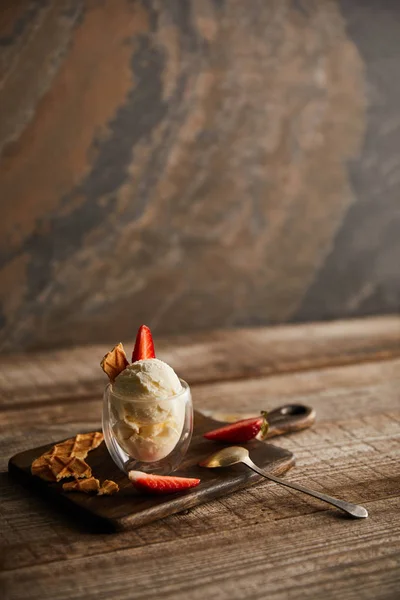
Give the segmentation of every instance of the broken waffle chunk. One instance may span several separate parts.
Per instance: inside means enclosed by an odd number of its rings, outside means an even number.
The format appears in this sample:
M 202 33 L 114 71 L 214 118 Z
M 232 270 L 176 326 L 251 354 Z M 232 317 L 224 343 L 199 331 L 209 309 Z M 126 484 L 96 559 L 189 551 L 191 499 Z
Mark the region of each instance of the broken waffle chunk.
M 109 352 L 105 355 L 100 364 L 104 372 L 108 375 L 108 376 L 112 383 L 118 375 L 127 367 L 129 363 L 126 356 L 122 343 L 119 343 Z
M 91 478 L 81 480 L 77 480 L 70 482 L 64 483 L 62 487 L 64 492 L 81 492 L 89 494 L 92 493 L 97 493 L 100 487 L 100 483 L 99 480 L 93 477 L 89 477 Z
M 89 465 L 83 460 L 90 451 L 98 447 L 103 441 L 103 434 L 98 432 L 89 432 L 91 433 L 79 434 L 74 438 L 69 439 L 56 445 L 32 462 L 31 473 L 36 475 L 47 481 L 58 481 L 62 478 L 74 476 L 75 478 L 86 477 L 90 477 L 91 473 Z
M 99 432 L 89 432 L 91 433 L 80 434 L 56 445 L 44 454 L 43 456 L 59 456 L 76 457 L 84 459 L 90 451 L 98 447 L 102 442 L 104 438 L 103 434 Z
M 119 488 L 118 484 L 111 480 L 105 480 L 102 484 L 98 492 L 98 495 L 112 495 L 116 494 L 119 490 Z
M 91 477 L 92 473 L 90 466 L 83 460 L 77 457 L 71 457 L 65 461 L 60 457 L 54 457 L 52 460 L 52 467 L 56 463 L 60 464 L 64 461 L 64 468 L 58 473 L 57 477 L 57 481 L 63 478 L 72 477 L 76 479 L 83 478 L 87 478 Z
M 43 455 L 34 461 L 31 468 L 32 474 L 38 476 L 44 480 L 54 482 L 56 482 L 64 478 L 70 477 L 79 478 L 86 478 L 91 477 L 91 468 L 85 461 L 77 457 L 55 456 L 49 456 Z

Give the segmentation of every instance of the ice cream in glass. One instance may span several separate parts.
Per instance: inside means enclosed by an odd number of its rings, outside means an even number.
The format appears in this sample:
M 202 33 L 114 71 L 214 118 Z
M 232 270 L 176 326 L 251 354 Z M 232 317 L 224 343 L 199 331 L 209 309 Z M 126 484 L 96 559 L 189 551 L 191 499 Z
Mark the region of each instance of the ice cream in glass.
M 178 377 L 173 368 L 155 356 L 153 340 L 149 328 L 142 325 L 138 332 L 130 365 L 122 345 L 118 344 L 104 358 L 101 365 L 111 381 L 105 389 L 103 411 L 103 429 L 106 445 L 113 459 L 120 468 L 127 472 L 132 469 L 153 473 L 166 474 L 175 470 L 179 465 L 186 452 L 190 442 L 193 426 L 193 413 L 190 389 L 187 383 Z

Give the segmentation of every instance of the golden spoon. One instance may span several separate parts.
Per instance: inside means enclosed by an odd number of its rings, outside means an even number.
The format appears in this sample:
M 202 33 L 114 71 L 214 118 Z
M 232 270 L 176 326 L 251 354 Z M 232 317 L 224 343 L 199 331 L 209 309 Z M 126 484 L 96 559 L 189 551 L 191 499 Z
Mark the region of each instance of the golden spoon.
M 200 466 L 210 468 L 227 467 L 241 462 L 254 471 L 268 479 L 285 486 L 305 493 L 328 503 L 344 511 L 353 517 L 360 518 L 364 518 L 368 517 L 368 512 L 364 507 L 341 500 L 319 492 L 314 491 L 294 483 L 290 483 L 271 474 L 261 469 L 251 460 L 248 450 L 242 447 L 236 446 L 233 446 L 223 449 L 215 453 L 200 463 Z

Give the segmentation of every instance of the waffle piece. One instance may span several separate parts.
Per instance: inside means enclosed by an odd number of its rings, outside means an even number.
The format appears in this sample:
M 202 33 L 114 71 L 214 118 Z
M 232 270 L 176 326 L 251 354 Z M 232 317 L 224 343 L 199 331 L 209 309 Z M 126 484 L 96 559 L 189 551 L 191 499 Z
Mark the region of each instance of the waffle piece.
M 116 494 L 119 490 L 119 488 L 118 484 L 111 480 L 105 480 L 102 484 L 98 492 L 98 495 L 112 495 Z
M 100 364 L 100 365 L 111 381 L 112 383 L 118 375 L 127 367 L 129 363 L 126 356 L 122 343 L 119 343 L 109 352 L 105 355 Z
M 64 483 L 62 487 L 64 492 L 81 492 L 89 494 L 98 492 L 100 488 L 100 484 L 99 480 L 93 477 L 91 477 L 86 479 L 69 482 Z
M 74 438 L 69 439 L 64 442 L 57 444 L 35 460 L 32 464 L 31 471 L 33 475 L 36 475 L 47 481 L 57 481 L 62 478 L 72 476 L 76 478 L 91 476 L 86 474 L 90 468 L 84 460 L 89 452 L 99 446 L 103 440 L 103 434 L 98 432 L 90 432 L 92 433 L 79 434 Z M 65 468 L 68 462 L 71 475 L 64 474 L 62 470 L 62 464 Z M 78 459 L 73 462 L 72 459 Z
M 49 456 L 43 455 L 36 460 L 32 465 L 31 470 L 32 474 L 37 476 L 46 481 L 57 482 L 64 478 L 70 477 L 74 477 L 75 479 L 91 477 L 92 472 L 90 467 L 85 461 L 78 457 L 56 456 Z
M 89 432 L 91 433 L 79 434 L 74 438 L 71 438 L 54 446 L 42 456 L 64 456 L 75 457 L 83 459 L 87 457 L 88 453 L 99 446 L 102 442 L 104 438 L 103 434 L 99 432 Z

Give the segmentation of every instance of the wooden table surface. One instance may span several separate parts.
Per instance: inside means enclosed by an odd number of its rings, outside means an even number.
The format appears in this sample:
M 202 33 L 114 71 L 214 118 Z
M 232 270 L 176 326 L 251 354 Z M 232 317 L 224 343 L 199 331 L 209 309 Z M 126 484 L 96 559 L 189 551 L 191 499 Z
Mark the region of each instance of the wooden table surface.
M 103 378 L 97 363 L 108 348 L 101 346 L 0 358 L 1 552 L 1 588 L 6 599 L 115 599 L 149 598 L 198 599 L 267 598 L 277 600 L 292 598 L 393 599 L 400 595 L 400 317 L 393 316 L 350 321 L 243 330 L 167 338 L 157 344 L 158 355 L 169 362 L 192 386 L 196 408 L 256 412 L 261 408 L 270 408 L 289 401 L 311 404 L 317 409 L 318 421 L 313 429 L 276 439 L 272 442 L 296 453 L 297 466 L 286 475 L 294 481 L 367 506 L 370 518 L 354 522 L 316 500 L 267 482 L 130 532 L 111 535 L 97 535 L 50 507 L 8 478 L 7 459 L 18 451 L 66 437 L 99 424 Z

